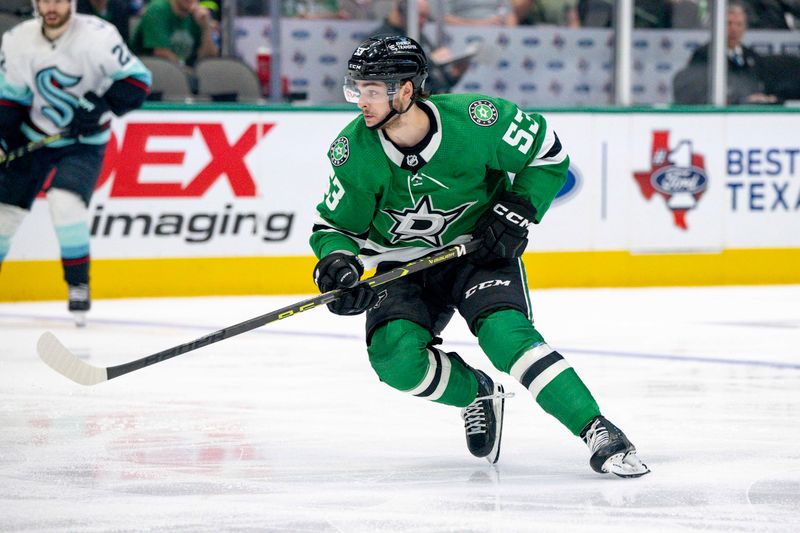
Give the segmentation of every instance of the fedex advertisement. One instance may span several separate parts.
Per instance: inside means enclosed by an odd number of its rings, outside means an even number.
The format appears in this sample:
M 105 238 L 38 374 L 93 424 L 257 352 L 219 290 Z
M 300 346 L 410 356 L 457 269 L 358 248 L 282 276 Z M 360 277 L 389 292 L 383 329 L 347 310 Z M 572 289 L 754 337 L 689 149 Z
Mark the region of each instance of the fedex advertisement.
M 212 112 L 155 112 L 141 111 L 117 120 L 89 211 L 93 258 L 300 255 L 311 255 L 307 242 L 316 206 L 326 190 L 330 168 L 326 153 L 331 138 L 355 116 L 348 113 L 325 113 L 306 121 L 303 113 Z M 9 260 L 57 258 L 57 245 L 50 225 L 46 199 L 41 195 L 13 242 Z

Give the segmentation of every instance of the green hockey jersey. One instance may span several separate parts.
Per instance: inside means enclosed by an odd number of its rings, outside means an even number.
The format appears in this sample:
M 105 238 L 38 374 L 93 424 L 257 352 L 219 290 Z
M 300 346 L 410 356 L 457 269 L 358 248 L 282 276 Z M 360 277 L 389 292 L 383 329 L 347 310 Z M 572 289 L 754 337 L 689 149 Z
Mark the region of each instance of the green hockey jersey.
M 359 115 L 334 140 L 328 154 L 333 169 L 326 194 L 319 204 L 310 243 L 318 259 L 336 250 L 346 250 L 364 257 L 380 254 L 381 261 L 409 261 L 455 242 L 467 241 L 478 219 L 503 191 L 508 190 L 531 201 L 536 211 L 535 224 L 540 221 L 566 180 L 569 159 L 557 136 L 541 115 L 524 113 L 514 104 L 503 99 L 474 94 L 443 94 L 417 103 L 431 117 L 431 131 L 424 141 L 412 149 L 396 147 L 382 131 L 370 131 Z

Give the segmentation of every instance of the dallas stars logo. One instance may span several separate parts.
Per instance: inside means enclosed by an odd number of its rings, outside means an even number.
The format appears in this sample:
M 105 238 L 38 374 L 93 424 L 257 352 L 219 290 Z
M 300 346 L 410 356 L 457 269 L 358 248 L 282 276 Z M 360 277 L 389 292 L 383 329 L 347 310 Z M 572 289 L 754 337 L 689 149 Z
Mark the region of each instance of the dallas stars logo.
M 340 166 L 348 160 L 349 156 L 349 143 L 346 137 L 342 136 L 333 142 L 329 150 L 329 158 L 334 166 Z
M 451 224 L 461 216 L 465 210 L 476 202 L 471 202 L 463 204 L 449 211 L 438 210 L 433 207 L 430 196 L 425 195 L 421 198 L 413 208 L 401 210 L 387 209 L 383 211 L 392 218 L 394 223 L 390 231 L 392 244 L 399 242 L 408 242 L 420 240 L 433 246 L 443 246 L 442 236 Z
M 498 111 L 492 102 L 483 99 L 472 102 L 469 108 L 469 115 L 472 121 L 481 126 L 490 126 L 498 120 Z

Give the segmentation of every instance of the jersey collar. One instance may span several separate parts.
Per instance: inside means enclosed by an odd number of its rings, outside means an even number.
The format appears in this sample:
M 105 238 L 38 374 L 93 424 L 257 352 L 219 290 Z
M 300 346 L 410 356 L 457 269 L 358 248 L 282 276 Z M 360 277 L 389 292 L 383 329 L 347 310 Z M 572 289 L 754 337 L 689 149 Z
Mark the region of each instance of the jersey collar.
M 419 151 L 419 156 L 425 161 L 430 161 L 438 149 L 441 143 L 442 133 L 442 124 L 440 114 L 438 109 L 433 103 L 428 100 L 417 100 L 418 105 L 427 107 L 436 123 L 436 130 L 424 148 Z M 401 166 L 406 156 L 388 139 L 383 131 L 379 131 L 378 137 L 385 153 L 390 160 L 398 166 Z

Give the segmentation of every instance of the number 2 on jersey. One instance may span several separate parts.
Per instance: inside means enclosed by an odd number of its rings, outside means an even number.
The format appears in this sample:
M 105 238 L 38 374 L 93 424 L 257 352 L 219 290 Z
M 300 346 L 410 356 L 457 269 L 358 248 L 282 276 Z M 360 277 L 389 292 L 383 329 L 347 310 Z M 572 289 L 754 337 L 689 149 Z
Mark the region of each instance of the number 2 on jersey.
M 112 53 L 116 55 L 119 62 L 121 66 L 125 66 L 131 59 L 131 54 L 123 44 L 118 44 L 112 48 Z

